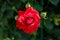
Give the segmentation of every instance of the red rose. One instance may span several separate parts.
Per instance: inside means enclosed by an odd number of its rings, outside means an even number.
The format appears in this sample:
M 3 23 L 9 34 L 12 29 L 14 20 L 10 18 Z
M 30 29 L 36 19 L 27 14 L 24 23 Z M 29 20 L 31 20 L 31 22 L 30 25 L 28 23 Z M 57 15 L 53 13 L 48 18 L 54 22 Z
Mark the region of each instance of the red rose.
M 23 30 L 25 33 L 30 34 L 31 34 L 39 28 L 40 22 L 40 18 L 38 14 L 38 11 L 32 8 L 33 7 L 29 7 L 24 11 L 19 10 L 18 13 L 18 18 L 16 23 L 16 27 L 19 29 Z

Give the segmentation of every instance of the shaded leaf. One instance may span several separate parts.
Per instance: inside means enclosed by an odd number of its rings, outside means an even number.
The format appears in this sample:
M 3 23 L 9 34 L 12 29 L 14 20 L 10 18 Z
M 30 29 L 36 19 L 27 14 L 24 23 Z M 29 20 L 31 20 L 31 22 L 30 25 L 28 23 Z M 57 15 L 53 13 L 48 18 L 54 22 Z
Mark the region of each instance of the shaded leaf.
M 33 6 L 33 8 L 39 11 L 42 11 L 43 10 L 43 6 L 42 6 L 38 4 L 40 3 L 36 2 L 31 3 L 33 2 L 29 3 Z
M 49 20 L 44 20 L 44 26 L 49 30 L 53 29 L 53 23 Z
M 6 40 L 11 40 L 11 39 L 7 37 L 8 38 L 3 39 Z
M 0 40 L 3 40 L 3 30 L 0 26 Z
M 57 6 L 57 5 L 59 2 L 59 0 L 49 0 L 49 3 L 50 1 L 53 5 Z
M 20 0 L 25 3 L 27 0 Z

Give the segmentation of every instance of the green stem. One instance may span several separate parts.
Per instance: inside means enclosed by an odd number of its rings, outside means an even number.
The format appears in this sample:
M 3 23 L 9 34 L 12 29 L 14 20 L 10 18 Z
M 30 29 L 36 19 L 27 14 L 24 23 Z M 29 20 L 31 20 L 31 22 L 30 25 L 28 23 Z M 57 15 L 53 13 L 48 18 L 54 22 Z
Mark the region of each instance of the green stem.
M 32 38 L 30 39 L 32 40 L 36 40 L 37 32 L 38 31 L 35 31 Z
M 43 40 L 43 28 L 41 26 L 40 33 L 41 31 L 40 40 Z
M 41 22 L 40 33 L 40 40 L 43 40 L 43 28 L 44 24 L 43 26 L 44 22 L 44 19 L 42 19 Z

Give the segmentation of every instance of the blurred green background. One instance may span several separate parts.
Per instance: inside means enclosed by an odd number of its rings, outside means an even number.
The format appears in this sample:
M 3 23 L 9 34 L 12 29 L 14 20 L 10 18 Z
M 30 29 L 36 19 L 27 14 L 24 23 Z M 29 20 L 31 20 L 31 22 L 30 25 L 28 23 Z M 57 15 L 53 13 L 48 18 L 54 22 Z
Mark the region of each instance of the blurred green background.
M 0 40 L 60 40 L 60 0 L 0 0 Z M 46 18 L 41 18 L 41 23 L 39 29 L 36 31 L 38 32 L 36 32 L 32 35 L 26 34 L 21 30 L 17 29 L 15 25 L 16 25 L 15 15 L 16 16 L 17 15 L 17 11 L 20 10 L 25 10 L 26 9 L 25 6 L 27 2 L 29 2 L 33 8 L 39 11 L 39 14 L 42 14 L 42 12 L 47 12 L 46 16 L 44 17 Z M 44 14 L 43 13 L 43 15 L 44 15 Z

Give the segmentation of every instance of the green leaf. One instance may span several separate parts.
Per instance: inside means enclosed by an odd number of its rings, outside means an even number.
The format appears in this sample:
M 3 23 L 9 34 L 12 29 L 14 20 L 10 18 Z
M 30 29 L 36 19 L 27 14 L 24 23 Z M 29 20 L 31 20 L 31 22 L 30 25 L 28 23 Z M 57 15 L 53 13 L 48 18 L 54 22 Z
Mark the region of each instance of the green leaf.
M 11 39 L 7 37 L 8 38 L 3 39 L 6 40 L 11 40 Z
M 25 3 L 27 0 L 20 0 Z
M 60 36 L 60 29 L 55 28 L 54 33 L 55 31 L 54 35 L 55 33 L 55 36 L 58 36 L 56 37 Z
M 3 40 L 3 30 L 0 26 L 0 40 Z
M 37 2 L 35 2 L 31 3 L 33 2 L 29 3 L 32 4 L 30 5 L 34 7 L 33 8 L 39 11 L 42 11 L 43 10 L 43 6 L 42 6 Z
M 0 12 L 1 11 L 3 14 L 5 12 L 6 8 L 6 2 L 4 2 L 1 6 Z
M 44 6 L 42 5 L 44 5 L 44 0 L 40 0 L 40 5 Z
M 32 38 L 30 39 L 32 40 L 36 40 L 37 32 L 38 31 L 35 31 Z
M 11 9 L 16 12 L 17 12 L 17 10 L 15 6 L 11 6 L 13 7 Z
M 49 3 L 50 1 L 53 5 L 57 6 L 57 5 L 59 2 L 59 0 L 49 0 Z
M 9 19 L 13 17 L 14 12 L 11 10 L 7 10 L 5 14 L 5 18 L 8 18 Z
M 45 19 L 44 22 L 44 26 L 49 30 L 53 29 L 53 23 L 49 20 Z

